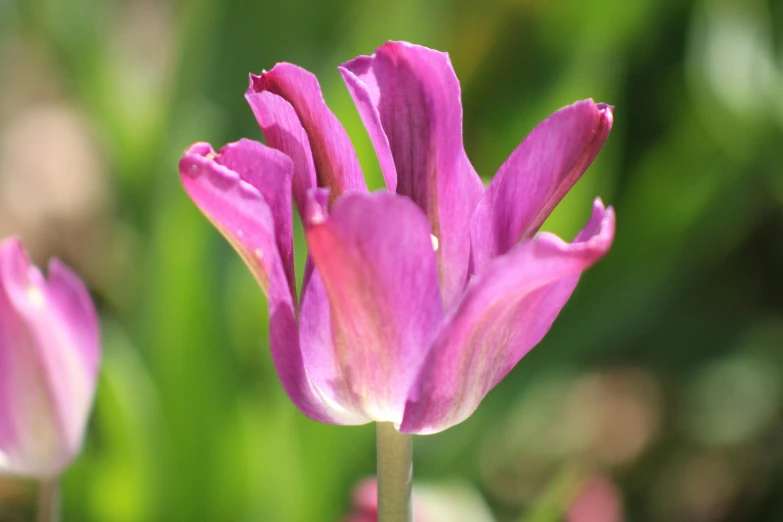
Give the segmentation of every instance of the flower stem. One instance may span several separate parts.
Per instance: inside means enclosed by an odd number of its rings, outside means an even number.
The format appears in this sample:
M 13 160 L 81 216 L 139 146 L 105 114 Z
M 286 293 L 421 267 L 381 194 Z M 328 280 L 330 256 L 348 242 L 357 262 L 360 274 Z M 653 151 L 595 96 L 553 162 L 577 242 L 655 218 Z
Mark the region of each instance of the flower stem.
M 58 479 L 45 480 L 40 482 L 38 488 L 38 497 L 36 518 L 37 522 L 59 522 L 60 518 L 59 514 L 60 502 L 60 491 Z
M 412 435 L 399 433 L 394 427 L 392 423 L 380 423 L 376 425 L 378 496 L 378 522 L 412 522 L 413 518 L 411 501 L 412 479 Z

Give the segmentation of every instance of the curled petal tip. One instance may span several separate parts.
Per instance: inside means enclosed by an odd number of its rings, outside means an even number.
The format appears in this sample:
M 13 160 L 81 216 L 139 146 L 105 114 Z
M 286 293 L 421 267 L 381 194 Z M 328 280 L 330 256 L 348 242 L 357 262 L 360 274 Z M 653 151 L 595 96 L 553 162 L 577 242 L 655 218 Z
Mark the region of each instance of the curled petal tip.
M 266 71 L 264 70 L 259 76 L 253 73 L 249 73 L 248 78 L 248 87 L 245 93 L 246 97 L 250 95 L 255 94 L 261 91 L 261 86 L 260 88 L 262 78 Z
M 615 107 L 611 105 L 603 103 L 596 104 L 605 121 L 607 121 L 610 125 L 613 121 L 613 114 Z
M 215 151 L 209 143 L 205 142 L 196 142 L 186 149 L 185 154 L 188 155 L 207 156 L 214 155 Z
M 605 206 L 601 198 L 596 196 L 593 203 L 593 210 L 587 224 L 574 240 L 574 243 L 580 243 L 584 245 L 584 248 L 595 252 L 599 258 L 607 252 L 613 240 L 615 231 L 615 212 L 612 206 Z
M 184 183 L 187 177 L 194 179 L 206 175 L 211 181 L 223 187 L 236 184 L 238 190 L 245 192 L 254 190 L 248 184 L 243 182 L 237 174 L 230 170 L 223 167 L 216 161 L 219 157 L 219 153 L 217 153 L 207 144 L 196 144 L 187 150 L 183 155 L 180 161 L 179 168 Z
M 604 103 L 598 103 L 597 106 L 602 110 L 608 111 L 609 113 L 613 113 L 613 112 L 615 108 L 613 105 L 611 105 Z
M 295 70 L 303 70 L 297 65 L 286 62 L 278 62 L 269 70 L 263 69 L 260 74 L 249 73 L 249 86 L 246 95 L 256 93 L 260 93 L 270 88 L 270 83 L 274 83 L 276 78 L 281 75 L 290 74 L 290 71 Z
M 269 70 L 263 69 L 260 75 L 250 74 L 250 86 L 258 92 L 268 89 L 270 86 L 270 82 L 273 82 L 282 75 L 301 73 L 309 73 L 305 69 L 295 64 L 287 62 L 278 62 Z
M 180 160 L 179 167 L 181 174 L 196 178 L 201 172 L 200 166 L 202 166 L 205 160 L 213 159 L 216 155 L 210 144 L 205 142 L 197 142 L 186 149 Z
M 605 140 L 613 125 L 613 118 L 614 106 L 604 103 L 597 103 L 596 106 L 599 110 L 600 119 L 599 123 L 598 132 L 602 135 L 602 139 Z
M 613 210 L 611 206 L 607 207 L 600 196 L 596 196 L 593 201 L 593 205 L 592 212 L 591 216 L 602 215 L 609 210 Z

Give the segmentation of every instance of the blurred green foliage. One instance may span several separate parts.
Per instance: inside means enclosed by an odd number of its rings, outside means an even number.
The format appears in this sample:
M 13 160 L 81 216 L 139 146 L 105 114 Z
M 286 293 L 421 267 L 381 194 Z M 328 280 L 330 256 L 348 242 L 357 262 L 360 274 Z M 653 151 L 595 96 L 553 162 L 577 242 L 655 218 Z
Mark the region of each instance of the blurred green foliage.
M 97 402 L 84 453 L 65 477 L 64 520 L 108 522 L 198 520 L 309 522 L 337 520 L 349 507 L 352 484 L 374 471 L 374 427 L 335 427 L 312 423 L 295 409 L 280 387 L 268 353 L 265 301 L 245 267 L 180 189 L 176 165 L 183 148 L 195 141 L 224 142 L 261 135 L 243 98 L 247 75 L 289 60 L 317 73 L 329 104 L 351 135 L 372 188 L 383 184 L 370 143 L 335 66 L 390 39 L 411 41 L 450 52 L 463 89 L 465 149 L 486 181 L 536 123 L 560 107 L 586 96 L 615 105 L 615 127 L 600 157 L 543 227 L 570 237 L 587 218 L 595 194 L 617 208 L 618 232 L 613 252 L 586 276 L 548 336 L 489 397 L 472 419 L 442 434 L 416 438 L 416 478 L 430 481 L 458 477 L 474 483 L 500 520 L 560 520 L 581 476 L 600 474 L 620 484 L 627 521 L 783 520 L 783 147 L 783 3 L 779 0 L 488 0 L 274 2 L 242 0 L 0 0 L 0 133 L 7 142 L 30 111 L 63 105 L 83 119 L 99 170 L 97 181 L 69 180 L 79 172 L 57 171 L 67 188 L 93 182 L 106 184 L 106 201 L 88 217 L 94 227 L 78 225 L 57 241 L 61 223 L 46 226 L 43 236 L 0 206 L 2 233 L 20 232 L 38 260 L 55 253 L 80 270 L 98 299 L 103 323 L 104 363 Z M 11 521 L 28 513 L 29 489 L 0 488 Z M 44 139 L 32 143 L 32 155 L 58 158 Z M 304 249 L 300 232 L 296 246 L 300 271 Z M 0 179 L 20 174 L 0 164 Z

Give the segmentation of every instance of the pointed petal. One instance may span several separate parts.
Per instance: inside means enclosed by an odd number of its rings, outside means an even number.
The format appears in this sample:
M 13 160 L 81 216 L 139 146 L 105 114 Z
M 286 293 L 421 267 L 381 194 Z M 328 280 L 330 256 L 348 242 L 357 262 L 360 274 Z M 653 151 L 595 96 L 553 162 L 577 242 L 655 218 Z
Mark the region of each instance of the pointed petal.
M 310 219 L 306 224 L 306 235 L 315 269 L 303 301 L 301 320 L 301 334 L 304 357 L 313 382 L 323 395 L 350 410 L 360 412 L 372 420 L 400 423 L 407 394 L 425 354 L 425 350 L 442 319 L 442 308 L 437 281 L 436 260 L 432 247 L 429 226 L 423 213 L 409 200 L 383 192 L 372 194 L 347 194 L 336 201 L 330 218 L 319 212 L 309 212 Z
M 255 92 L 252 88 L 252 82 L 255 77 L 251 76 L 251 86 L 245 96 L 254 113 L 268 145 L 286 154 L 293 162 L 294 167 L 292 183 L 293 197 L 300 215 L 303 214 L 307 191 L 317 186 L 315 168 L 308 138 L 306 133 L 293 107 L 284 99 L 277 95 L 267 91 Z
M 19 241 L 12 238 L 0 244 L 0 471 L 36 478 L 48 478 L 59 475 L 81 449 L 83 435 L 93 402 L 100 356 L 97 316 L 88 293 L 82 282 L 62 264 L 55 260 L 51 262 L 49 282 L 28 260 Z
M 373 57 L 360 56 L 347 64 L 338 68 L 355 103 L 361 118 L 375 149 L 388 192 L 395 193 L 397 189 L 397 173 L 388 138 L 383 128 L 378 107 L 380 96 L 380 91 L 372 71 Z M 349 64 L 351 69 L 346 68 Z
M 244 140 L 236 144 L 229 145 L 216 154 L 208 144 L 198 143 L 187 149 L 180 162 L 180 175 L 184 188 L 193 201 L 235 249 L 248 266 L 269 299 L 270 326 L 269 330 L 272 358 L 284 388 L 297 407 L 309 417 L 322 422 L 341 423 L 342 418 L 339 412 L 331 410 L 316 393 L 307 378 L 299 345 L 293 279 L 284 263 L 280 245 L 290 249 L 290 198 L 292 163 L 284 154 L 263 145 Z M 289 220 L 278 226 L 275 217 Z M 288 201 L 287 214 L 284 208 L 284 201 Z
M 279 63 L 270 71 L 258 76 L 251 75 L 251 83 L 246 96 L 250 96 L 254 93 L 269 92 L 282 98 L 292 106 L 308 138 L 319 186 L 329 188 L 332 201 L 346 190 L 367 191 L 366 186 L 354 148 L 344 128 L 325 103 L 318 81 L 313 74 L 297 66 L 287 63 Z M 287 139 L 299 140 L 299 136 L 294 135 Z M 286 128 L 281 121 L 280 126 Z
M 585 100 L 559 110 L 537 126 L 503 164 L 479 203 L 471 220 L 470 227 L 473 250 L 473 273 L 478 274 L 493 257 L 504 254 L 520 241 L 533 236 L 550 213 L 591 164 L 601 149 L 609 134 L 613 123 L 612 107 Z
M 604 209 L 600 199 L 596 199 L 592 216 L 588 224 L 570 245 L 552 234 L 543 233 L 521 243 L 505 255 L 493 260 L 471 284 L 464 298 L 434 343 L 407 403 L 401 432 L 432 433 L 441 431 L 464 420 L 473 413 L 483 398 L 544 336 L 572 293 L 582 272 L 600 259 L 609 249 L 614 238 L 615 218 L 613 208 Z
M 403 42 L 389 42 L 370 57 L 360 57 L 343 65 L 341 70 L 369 132 L 388 182 L 391 177 L 388 156 L 393 158 L 396 174 L 396 193 L 408 196 L 425 212 L 438 242 L 439 273 L 444 301 L 448 307 L 458 299 L 465 286 L 470 255 L 469 220 L 484 188 L 465 153 L 462 138 L 462 112 L 459 84 L 447 54 Z

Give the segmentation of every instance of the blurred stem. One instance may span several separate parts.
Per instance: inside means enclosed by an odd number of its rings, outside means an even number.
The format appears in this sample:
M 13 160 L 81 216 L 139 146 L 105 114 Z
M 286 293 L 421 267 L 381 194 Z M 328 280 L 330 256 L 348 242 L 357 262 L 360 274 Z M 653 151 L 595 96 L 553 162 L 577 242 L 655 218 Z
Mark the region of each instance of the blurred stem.
M 378 496 L 378 522 L 412 522 L 413 518 L 411 501 L 412 481 L 412 435 L 399 433 L 394 427 L 392 423 L 379 423 L 376 426 Z
M 59 522 L 60 518 L 59 514 L 60 502 L 60 490 L 58 477 L 47 480 L 42 480 L 39 484 L 38 491 L 37 514 L 36 518 L 37 522 Z

